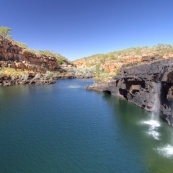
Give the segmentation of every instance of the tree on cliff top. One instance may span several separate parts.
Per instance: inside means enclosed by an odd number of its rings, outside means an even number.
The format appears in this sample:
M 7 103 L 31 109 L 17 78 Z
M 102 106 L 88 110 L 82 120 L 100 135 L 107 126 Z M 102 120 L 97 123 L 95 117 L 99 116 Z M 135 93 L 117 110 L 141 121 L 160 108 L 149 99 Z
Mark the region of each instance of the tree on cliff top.
M 10 33 L 11 29 L 11 28 L 1 26 L 0 29 L 0 37 L 2 37 L 2 39 L 11 39 L 12 38 Z

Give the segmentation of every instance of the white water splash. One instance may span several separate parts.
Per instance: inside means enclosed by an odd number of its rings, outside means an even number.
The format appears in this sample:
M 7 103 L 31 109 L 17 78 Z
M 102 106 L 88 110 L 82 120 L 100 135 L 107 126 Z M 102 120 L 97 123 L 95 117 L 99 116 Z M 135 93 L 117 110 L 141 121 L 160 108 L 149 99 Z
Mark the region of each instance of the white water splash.
M 151 136 L 154 136 L 152 137 L 156 140 L 160 140 L 160 134 L 155 130 L 150 130 L 147 134 Z
M 173 155 L 173 146 L 169 145 L 167 145 L 165 146 L 157 149 L 157 150 L 159 154 L 169 158 L 170 157 L 172 157 Z
M 153 111 L 151 115 L 151 120 L 147 121 L 144 121 L 144 125 L 145 124 L 149 125 L 149 129 L 147 133 L 148 135 L 152 136 L 155 140 L 159 140 L 160 134 L 158 131 L 158 129 L 161 125 L 159 121 L 160 107 L 160 97 L 161 83 L 156 83 L 155 87 L 154 88 L 155 92 L 154 90 L 155 93 L 153 97 L 154 100 Z
M 161 126 L 159 121 L 154 120 L 150 120 L 148 121 L 144 121 L 143 124 L 145 124 L 149 125 L 153 128 L 156 128 Z
M 150 120 L 141 122 L 142 124 L 150 126 L 149 127 L 149 128 L 147 132 L 146 133 L 151 136 L 156 140 L 160 140 L 160 132 L 159 134 L 158 129 L 161 125 L 159 121 L 155 120 L 151 120 L 153 119 Z

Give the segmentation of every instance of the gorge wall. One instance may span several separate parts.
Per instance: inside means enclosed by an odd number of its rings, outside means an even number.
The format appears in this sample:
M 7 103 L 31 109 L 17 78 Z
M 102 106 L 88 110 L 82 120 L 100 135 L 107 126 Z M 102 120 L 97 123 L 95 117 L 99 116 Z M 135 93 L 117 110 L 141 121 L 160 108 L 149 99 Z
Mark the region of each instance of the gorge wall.
M 22 47 L 18 46 L 14 41 L 10 40 L 4 39 L 0 36 L 0 86 L 8 86 L 18 84 L 48 84 L 55 83 L 57 79 L 61 77 L 61 76 L 62 75 L 58 76 L 58 71 L 59 72 L 62 73 L 67 72 L 69 66 L 71 67 L 73 64 L 69 62 L 64 58 L 64 59 L 60 57 L 56 57 L 39 53 L 34 53 L 31 51 Z M 68 74 L 63 78 L 73 78 L 73 75 L 69 74 Z M 62 66 L 58 63 L 58 59 L 62 64 L 63 62 L 63 66 Z M 51 73 L 53 72 L 57 72 L 57 73 Z
M 167 121 L 169 125 L 173 126 L 173 58 L 168 59 L 160 60 L 154 62 L 136 66 L 130 67 L 122 68 L 120 75 L 115 76 L 111 81 L 87 87 L 87 89 L 91 90 L 95 90 L 105 92 L 109 92 L 113 95 L 119 96 L 124 98 L 129 101 L 134 103 L 139 106 L 149 111 L 158 111 L 161 118 Z
M 56 58 L 54 57 L 42 55 L 38 55 L 29 51 L 24 49 L 25 48 L 20 47 L 13 42 L 6 39 L 0 39 L 0 66 L 8 67 L 18 69 L 25 69 L 34 71 L 39 72 L 45 73 L 47 69 L 50 70 L 56 70 L 60 68 L 59 64 L 57 62 Z

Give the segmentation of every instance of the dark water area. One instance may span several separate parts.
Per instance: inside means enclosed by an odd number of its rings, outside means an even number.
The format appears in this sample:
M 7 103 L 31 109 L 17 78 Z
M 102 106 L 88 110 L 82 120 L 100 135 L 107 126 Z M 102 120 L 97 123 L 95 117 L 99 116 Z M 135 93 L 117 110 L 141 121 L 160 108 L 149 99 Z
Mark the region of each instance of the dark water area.
M 85 86 L 93 83 L 93 80 L 85 80 L 75 79 L 73 80 L 58 80 L 56 84 L 52 85 L 41 85 L 37 86 L 31 85 L 24 85 L 8 87 L 0 87 L 0 173 L 173 173 L 173 129 L 153 115 L 129 102 L 110 95 L 85 90 Z

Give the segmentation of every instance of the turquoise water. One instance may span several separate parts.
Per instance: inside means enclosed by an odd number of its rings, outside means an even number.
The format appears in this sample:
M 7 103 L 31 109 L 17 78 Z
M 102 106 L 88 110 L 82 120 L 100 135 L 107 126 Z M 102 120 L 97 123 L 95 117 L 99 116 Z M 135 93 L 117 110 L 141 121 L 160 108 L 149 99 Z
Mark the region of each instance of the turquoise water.
M 0 87 L 0 173 L 173 173 L 173 129 L 164 122 L 152 117 L 152 115 L 144 110 L 126 101 L 113 96 L 85 90 L 86 85 L 93 83 L 93 80 L 83 80 L 76 79 L 72 80 L 59 80 L 55 85 L 42 85 L 36 86 L 32 85 L 7 87 Z

